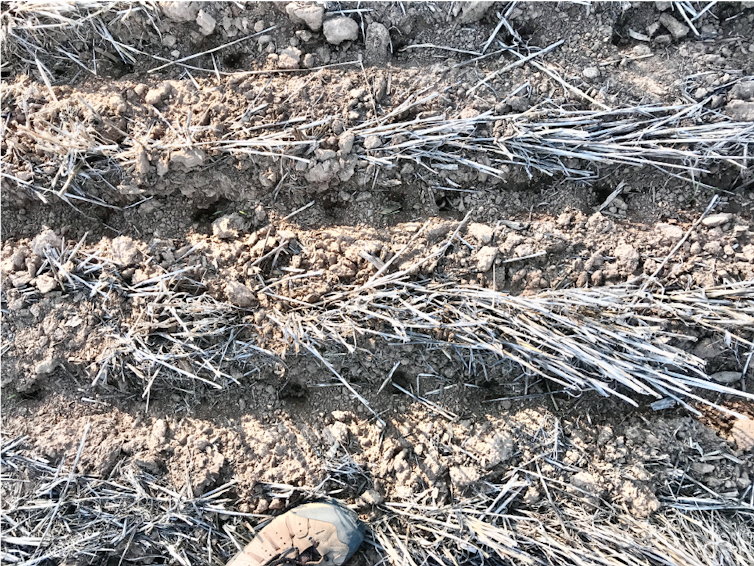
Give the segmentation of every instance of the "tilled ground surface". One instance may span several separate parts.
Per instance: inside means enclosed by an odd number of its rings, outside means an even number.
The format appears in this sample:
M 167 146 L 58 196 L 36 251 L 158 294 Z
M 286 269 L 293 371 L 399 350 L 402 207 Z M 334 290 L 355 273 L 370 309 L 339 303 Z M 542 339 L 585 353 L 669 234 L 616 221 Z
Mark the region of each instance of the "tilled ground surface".
M 682 17 L 680 3 L 344 3 L 160 3 L 156 6 L 80 6 L 66 17 L 89 18 L 58 36 L 40 27 L 50 16 L 16 3 L 3 6 L 3 55 L 2 382 L 3 442 L 24 436 L 24 454 L 53 467 L 76 461 L 78 473 L 95 478 L 121 478 L 129 469 L 192 499 L 231 482 L 224 514 L 212 515 L 219 532 L 248 532 L 242 520 L 280 512 L 320 489 L 353 505 L 375 526 L 404 502 L 438 509 L 506 485 L 516 494 L 489 507 L 522 514 L 542 512 L 571 497 L 586 510 L 620 512 L 648 524 L 680 504 L 734 510 L 742 533 L 750 521 L 754 459 L 751 282 L 754 278 L 753 188 L 749 156 L 754 148 L 754 12 L 747 2 L 714 4 L 692 22 Z M 592 390 L 606 385 L 609 368 L 581 387 L 515 348 L 517 329 L 485 350 L 463 342 L 463 323 L 475 324 L 469 289 L 533 301 L 500 306 L 531 333 L 541 327 L 526 309 L 569 318 L 558 293 L 639 288 L 657 298 L 680 290 L 719 289 L 704 296 L 716 317 L 680 311 L 647 310 L 626 316 L 664 353 L 662 372 L 701 371 L 714 389 L 693 389 L 694 397 L 609 385 L 636 404 Z M 582 119 L 579 132 L 648 123 L 645 137 L 664 132 L 652 148 L 640 141 L 593 158 L 574 141 L 568 153 L 541 155 L 531 148 Z M 3 529 L 16 538 L 2 547 L 6 559 L 34 560 L 42 533 L 3 517 Z M 172 550 L 129 546 L 116 546 L 126 559 L 155 564 L 176 557 Z M 614 311 L 611 301 L 602 298 L 571 314 L 584 325 Z M 378 535 L 355 560 L 366 564 L 397 556 Z M 720 122 L 738 132 L 733 141 L 703 140 L 693 128 Z M 3 484 L 5 501 L 32 500 L 33 469 L 24 482 Z M 446 310 L 456 326 L 438 327 L 439 314 L 424 307 L 452 289 Z M 426 329 L 396 325 L 392 308 L 425 317 Z M 4 475 L 19 480 L 19 461 L 6 456 Z M 226 536 L 217 556 L 200 560 L 225 561 L 234 548 Z M 563 362 L 589 374 L 589 362 L 562 354 Z M 565 41 L 526 64 L 521 56 Z M 480 341 L 499 332 L 477 324 Z M 630 108 L 626 120 L 610 112 Z M 559 355 L 550 343 L 547 361 Z

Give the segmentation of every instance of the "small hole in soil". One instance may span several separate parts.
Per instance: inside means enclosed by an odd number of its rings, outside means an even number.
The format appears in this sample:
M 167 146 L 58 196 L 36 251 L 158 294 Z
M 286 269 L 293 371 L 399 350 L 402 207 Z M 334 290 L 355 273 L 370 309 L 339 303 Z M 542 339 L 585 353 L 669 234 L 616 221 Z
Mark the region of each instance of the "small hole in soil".
M 399 204 L 403 206 L 407 196 L 409 196 L 405 192 L 397 190 L 391 190 L 387 192 L 388 199 L 393 202 Z
M 216 220 L 223 213 L 229 202 L 227 199 L 221 199 L 211 204 L 206 208 L 197 208 L 192 215 L 192 221 L 202 224 L 210 224 Z
M 439 211 L 447 212 L 453 210 L 452 205 L 447 197 L 444 192 L 436 192 L 435 195 L 435 202 L 437 206 Z
M 390 30 L 390 37 L 393 53 L 398 53 L 401 48 L 405 47 L 408 43 L 409 39 L 398 31 L 397 28 L 392 27 Z
M 612 29 L 611 42 L 614 45 L 627 45 L 630 41 L 630 37 L 628 32 L 630 24 L 635 24 L 636 17 L 636 13 L 632 11 L 620 13 Z
M 17 398 L 28 401 L 36 400 L 40 400 L 44 397 L 43 393 L 44 393 L 43 389 L 39 388 L 38 389 L 34 389 L 27 391 L 19 393 Z
M 594 186 L 594 192 L 596 200 L 600 204 L 604 202 L 607 198 L 613 191 L 614 189 L 609 186 L 605 185 Z
M 280 391 L 280 399 L 297 400 L 304 400 L 308 395 L 308 390 L 304 384 L 294 380 L 290 380 L 284 384 Z
M 324 210 L 329 212 L 335 209 L 340 208 L 340 203 L 336 196 L 327 193 L 321 198 L 320 204 Z
M 518 27 L 516 31 L 517 31 L 520 37 L 525 40 L 529 39 L 535 32 L 537 30 L 533 24 L 527 22 Z
M 104 74 L 114 79 L 119 79 L 125 75 L 134 72 L 134 66 L 125 62 L 118 58 L 117 60 L 108 60 L 109 66 L 108 64 L 104 70 Z M 64 77 L 61 76 L 56 78 L 62 79 Z
M 241 67 L 244 59 L 245 54 L 241 52 L 226 55 L 223 59 L 223 63 L 226 68 L 237 69 Z
M 393 374 L 391 382 L 401 387 L 406 390 L 411 391 L 411 381 L 402 371 L 398 370 Z M 392 387 L 390 391 L 394 394 L 402 394 L 404 393 L 394 387 Z
M 109 209 L 104 210 L 96 212 L 96 216 L 103 224 L 107 224 L 110 219 L 112 215 L 112 211 Z

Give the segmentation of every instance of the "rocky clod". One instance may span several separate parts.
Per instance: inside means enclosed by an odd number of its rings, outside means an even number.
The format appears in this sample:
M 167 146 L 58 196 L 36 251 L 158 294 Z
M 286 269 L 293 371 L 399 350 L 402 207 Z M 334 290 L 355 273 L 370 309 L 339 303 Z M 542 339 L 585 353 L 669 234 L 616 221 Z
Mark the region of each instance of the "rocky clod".
M 358 38 L 359 30 L 359 26 L 353 19 L 346 17 L 337 17 L 326 21 L 323 25 L 323 30 L 326 40 L 333 45 L 339 45 L 346 41 L 353 41 Z

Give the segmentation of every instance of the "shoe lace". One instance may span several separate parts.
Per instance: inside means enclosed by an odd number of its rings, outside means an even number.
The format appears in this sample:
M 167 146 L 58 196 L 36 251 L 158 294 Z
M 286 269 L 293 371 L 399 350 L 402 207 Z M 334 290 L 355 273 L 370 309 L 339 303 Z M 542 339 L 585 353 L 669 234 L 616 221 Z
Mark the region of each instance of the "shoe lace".
M 314 566 L 321 563 L 324 558 L 320 555 L 318 560 L 309 559 L 306 552 L 302 555 L 300 555 L 296 552 L 296 556 L 287 556 L 292 552 L 296 551 L 296 547 L 290 547 L 278 555 L 277 555 L 270 561 L 265 564 L 265 566 Z
M 271 562 L 266 566 L 276 566 L 280 565 L 285 566 L 313 566 L 319 564 L 323 561 L 323 557 L 316 561 L 304 560 L 299 560 L 295 558 L 282 558 Z

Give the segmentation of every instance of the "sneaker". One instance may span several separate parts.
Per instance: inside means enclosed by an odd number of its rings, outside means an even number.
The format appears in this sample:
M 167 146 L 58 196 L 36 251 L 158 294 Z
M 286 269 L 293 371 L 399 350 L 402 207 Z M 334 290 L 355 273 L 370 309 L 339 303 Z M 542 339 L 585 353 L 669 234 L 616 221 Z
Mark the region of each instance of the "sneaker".
M 311 503 L 299 506 L 275 518 L 257 534 L 251 542 L 226 565 L 229 566 L 266 566 L 290 564 L 300 566 L 316 563 L 320 566 L 341 566 L 352 556 L 364 539 L 365 527 L 354 512 L 335 503 Z

